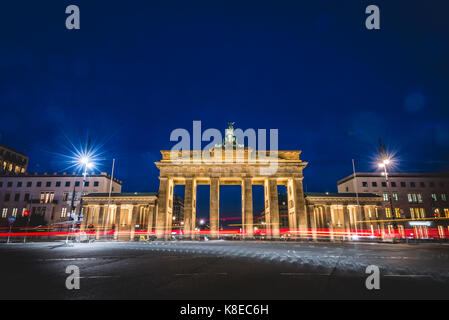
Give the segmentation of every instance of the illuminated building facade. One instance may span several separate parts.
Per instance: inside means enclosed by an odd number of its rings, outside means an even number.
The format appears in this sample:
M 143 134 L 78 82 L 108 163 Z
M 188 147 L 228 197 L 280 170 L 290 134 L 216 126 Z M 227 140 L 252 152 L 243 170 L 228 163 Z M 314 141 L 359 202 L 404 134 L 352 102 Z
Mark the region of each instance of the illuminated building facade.
M 380 219 L 384 220 L 387 228 L 394 228 L 394 224 L 398 227 L 400 232 L 407 228 L 411 228 L 415 229 L 414 236 L 418 235 L 423 238 L 429 237 L 428 228 L 436 229 L 439 235 L 444 235 L 449 231 L 448 227 L 449 211 L 449 173 L 389 173 L 387 182 L 384 175 L 380 173 L 355 173 L 357 174 L 348 176 L 338 181 L 337 185 L 339 193 L 352 193 L 356 192 L 377 194 L 382 198 L 380 215 Z
M 69 214 L 73 205 L 76 213 L 79 213 L 79 206 L 83 177 L 82 175 L 62 173 L 64 174 L 30 174 L 8 175 L 0 176 L 0 224 L 7 224 L 7 218 L 11 216 L 21 217 L 25 210 L 29 210 L 32 217 L 40 216 L 42 221 L 47 224 L 51 224 L 70 220 Z M 103 193 L 109 191 L 111 181 L 111 177 L 105 173 L 87 175 L 85 190 L 85 194 L 92 193 Z M 113 192 L 121 192 L 122 182 L 114 178 L 112 182 L 112 188 Z
M 0 144 L 0 174 L 22 174 L 26 172 L 28 165 L 28 157 L 24 154 L 14 150 L 10 148 Z
M 92 193 L 83 197 L 83 209 L 85 213 L 80 229 L 84 232 L 90 231 L 95 233 L 97 239 L 106 236 L 106 238 L 125 241 L 126 240 L 134 240 L 136 235 L 142 235 L 151 233 L 154 228 L 157 205 L 157 193 L 139 193 L 112 193 L 110 196 L 109 193 Z
M 380 237 L 384 231 L 383 224 L 377 221 L 376 214 L 381 204 L 381 197 L 371 193 L 356 194 L 344 193 L 305 193 L 305 204 L 307 216 L 307 237 L 315 240 L 320 239 L 335 240 L 346 239 L 350 239 L 353 234 L 357 234 L 361 236 L 369 237 L 373 236 Z M 283 237 L 290 237 L 296 234 L 289 229 L 287 217 L 288 215 L 287 195 L 283 194 L 279 194 L 280 227 L 283 232 Z M 257 225 L 263 230 L 266 224 L 265 214 L 264 210 L 258 220 Z

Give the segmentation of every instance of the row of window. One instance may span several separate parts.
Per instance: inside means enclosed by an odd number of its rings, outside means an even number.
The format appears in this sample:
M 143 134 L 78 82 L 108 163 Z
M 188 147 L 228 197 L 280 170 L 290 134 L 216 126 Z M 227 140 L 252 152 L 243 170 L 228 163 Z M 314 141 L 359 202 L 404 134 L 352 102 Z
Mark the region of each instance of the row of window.
M 46 207 L 33 207 L 32 210 L 32 215 L 45 215 L 46 209 Z M 1 212 L 1 217 L 3 218 L 7 218 L 8 216 L 9 209 L 7 208 L 3 208 Z M 60 213 L 60 217 L 63 218 L 67 217 L 67 208 L 63 206 Z M 17 217 L 18 212 L 18 208 L 12 208 L 11 211 L 11 216 Z M 23 217 L 26 210 L 26 208 L 23 208 L 21 212 L 21 216 Z
M 426 213 L 424 208 L 414 208 L 410 207 L 409 210 L 411 219 L 421 219 L 426 218 Z M 442 213 L 439 208 L 435 208 L 434 211 L 433 216 L 436 218 L 444 217 L 449 218 L 449 208 L 444 208 Z M 386 218 L 392 218 L 393 214 L 391 208 L 385 208 L 385 212 Z M 394 214 L 395 218 L 401 218 L 401 213 L 400 208 L 394 208 Z
M 54 199 L 54 192 L 41 192 L 39 197 L 40 203 L 52 203 Z M 11 199 L 11 194 L 9 193 L 5 193 L 3 200 L 5 202 L 9 202 Z M 62 201 L 68 201 L 69 199 L 69 192 L 64 192 L 62 197 Z M 22 194 L 18 193 L 15 193 L 14 196 L 14 202 L 18 202 L 21 201 L 20 195 Z M 31 200 L 30 195 L 30 193 L 25 193 L 23 199 L 24 202 L 27 202 Z M 80 193 L 75 193 L 75 199 L 73 200 L 79 200 L 80 196 Z
M 1 167 L 3 171 L 7 171 L 17 173 L 15 174 L 24 173 L 26 168 L 18 166 L 13 164 L 14 163 L 8 163 L 5 161 L 4 160 Z
M 423 198 L 422 194 L 407 194 L 408 202 L 411 203 L 421 203 L 423 202 Z M 392 193 L 392 200 L 396 201 L 400 201 L 397 193 Z M 438 201 L 438 197 L 436 193 L 432 193 L 431 196 L 431 200 L 434 201 Z M 389 194 L 387 193 L 383 193 L 383 200 L 385 201 L 389 201 Z M 441 201 L 447 201 L 447 195 L 445 194 L 440 194 L 440 197 Z
M 426 184 L 423 182 L 419 182 L 419 187 L 424 188 L 426 187 Z M 418 184 L 414 182 L 411 182 L 409 183 L 410 187 L 416 187 Z M 371 183 L 372 187 L 378 187 L 378 183 L 374 181 L 372 182 Z M 387 185 L 386 181 L 384 181 L 380 183 L 382 187 L 387 187 Z M 406 182 L 400 182 L 400 187 L 405 187 L 407 186 Z M 397 183 L 395 182 L 390 182 L 391 187 L 397 187 Z M 362 183 L 363 188 L 364 187 L 368 187 L 368 182 L 364 181 Z M 429 187 L 435 187 L 435 182 L 430 182 L 429 185 Z M 443 182 L 439 182 L 439 187 L 444 188 L 444 186 L 445 186 Z
M 47 181 L 45 185 L 45 187 L 52 187 L 52 183 L 51 181 Z M 43 182 L 40 181 L 36 182 L 36 187 L 42 187 L 42 183 Z M 57 181 L 56 183 L 55 181 L 55 187 L 61 187 L 61 181 Z M 6 183 L 8 188 L 13 186 L 13 182 L 10 181 Z M 71 182 L 70 181 L 66 181 L 65 183 L 65 187 L 69 187 L 71 186 Z M 19 181 L 18 183 L 17 181 L 17 187 L 19 188 L 23 186 L 23 182 Z M 29 181 L 26 183 L 26 187 L 32 187 L 32 183 L 33 182 Z M 79 187 L 81 183 L 80 181 L 75 181 L 75 187 Z M 94 181 L 94 187 L 98 187 L 99 185 L 99 181 Z M 85 181 L 85 187 L 89 187 L 89 181 Z M 3 187 L 3 183 L 4 182 L 0 181 L 0 188 Z

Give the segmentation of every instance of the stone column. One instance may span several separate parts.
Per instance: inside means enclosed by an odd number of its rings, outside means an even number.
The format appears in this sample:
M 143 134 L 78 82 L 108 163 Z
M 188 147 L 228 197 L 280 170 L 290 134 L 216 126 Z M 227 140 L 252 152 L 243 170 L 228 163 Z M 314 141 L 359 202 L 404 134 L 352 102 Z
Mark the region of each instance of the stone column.
M 289 218 L 290 229 L 297 230 L 302 237 L 307 237 L 307 233 L 308 227 L 304 195 L 303 191 L 302 178 L 291 178 L 288 182 L 288 188 L 287 186 L 288 194 Z
M 150 204 L 147 209 L 147 233 L 150 234 L 152 233 L 153 229 L 154 211 L 155 209 L 153 204 Z
M 194 238 L 195 224 L 194 212 L 196 211 L 194 207 L 194 200 L 196 197 L 196 184 L 193 178 L 186 178 L 185 185 L 184 209 L 184 236 L 187 238 Z
M 333 227 L 333 223 L 331 210 L 331 206 L 329 205 L 325 205 L 324 221 L 325 225 L 325 231 L 326 229 L 329 233 L 330 240 L 332 241 L 334 240 Z
M 115 224 L 114 236 L 114 240 L 118 240 L 120 227 L 121 219 L 121 205 L 117 205 L 115 211 L 115 219 L 114 226 Z
M 132 208 L 131 213 L 132 215 L 131 220 L 130 237 L 130 241 L 134 241 L 135 230 L 135 226 L 137 222 L 138 216 L 139 218 L 141 206 L 139 205 L 133 205 Z
M 95 228 L 95 239 L 97 239 L 97 241 L 100 237 L 100 232 L 101 228 L 100 221 L 100 213 L 101 207 L 100 205 L 96 205 L 94 208 L 93 224 Z
M 347 205 L 343 205 L 343 217 L 344 221 L 343 223 L 347 240 L 350 240 L 351 230 L 351 226 L 349 213 L 349 209 Z
M 217 238 L 219 235 L 219 189 L 220 187 L 218 178 L 211 178 L 210 185 L 210 227 L 211 237 Z
M 363 207 L 361 205 L 357 205 L 356 207 L 356 211 L 355 216 L 357 221 L 356 222 L 356 227 L 358 232 L 362 232 L 365 228 L 366 230 L 366 224 L 365 226 L 364 220 L 365 220 L 363 216 L 364 216 L 362 212 L 363 211 Z
M 111 219 L 112 205 L 105 205 L 104 208 L 103 228 L 104 231 L 103 234 L 106 235 L 111 225 Z
M 333 213 L 334 231 L 334 235 L 338 240 L 342 240 L 342 239 L 344 232 L 344 221 L 343 210 L 341 205 L 333 205 L 331 209 Z
M 81 232 L 85 232 L 86 226 L 88 223 L 89 212 L 90 207 L 85 205 L 84 206 L 84 210 L 83 221 L 81 222 L 80 229 Z
M 267 230 L 267 235 L 269 235 L 275 239 L 279 238 L 280 233 L 279 218 L 279 207 L 278 198 L 277 183 L 276 179 L 266 179 L 264 184 L 266 189 L 264 193 L 265 195 L 266 211 L 269 215 L 269 221 L 266 226 Z
M 309 219 L 308 224 L 309 225 L 311 226 L 311 231 L 313 240 L 316 241 L 317 239 L 317 224 L 318 212 L 319 208 L 314 206 L 315 205 L 308 205 L 308 210 L 307 215 Z M 308 236 L 308 231 L 307 234 Z
M 158 195 L 158 210 L 156 220 L 156 234 L 159 239 L 168 239 L 171 235 L 171 227 L 173 196 L 173 180 L 166 178 L 160 178 L 160 185 Z
M 265 178 L 264 185 L 264 206 L 265 230 L 266 238 L 270 240 L 272 236 L 271 221 L 270 199 L 269 184 L 269 180 Z
M 250 178 L 243 178 L 241 187 L 242 197 L 242 231 L 244 238 L 253 238 L 253 211 L 252 188 L 252 182 Z
M 192 239 L 196 238 L 195 237 L 196 231 L 196 212 L 197 194 L 197 183 L 194 179 L 193 184 L 192 203 L 192 214 L 191 223 Z

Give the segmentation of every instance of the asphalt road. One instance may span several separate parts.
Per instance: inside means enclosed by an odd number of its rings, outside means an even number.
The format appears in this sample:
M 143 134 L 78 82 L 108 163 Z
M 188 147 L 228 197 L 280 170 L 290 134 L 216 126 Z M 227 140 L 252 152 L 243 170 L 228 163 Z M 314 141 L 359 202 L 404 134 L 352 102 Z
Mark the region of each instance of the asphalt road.
M 253 242 L 209 241 L 196 242 L 106 243 L 76 244 L 69 248 L 60 243 L 0 244 L 0 299 L 210 299 L 264 299 L 355 298 L 368 299 L 391 298 L 403 299 L 416 298 L 449 298 L 449 244 L 412 244 L 317 243 Z M 380 267 L 380 290 L 369 290 L 365 288 L 366 268 L 369 264 Z M 67 276 L 66 269 L 70 265 L 76 265 L 80 271 L 80 289 L 68 290 L 65 285 Z

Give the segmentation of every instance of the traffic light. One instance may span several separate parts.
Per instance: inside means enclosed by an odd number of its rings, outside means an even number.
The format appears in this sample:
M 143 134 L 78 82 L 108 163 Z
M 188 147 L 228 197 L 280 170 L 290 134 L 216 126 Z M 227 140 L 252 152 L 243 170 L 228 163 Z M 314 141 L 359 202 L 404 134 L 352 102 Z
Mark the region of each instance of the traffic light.
M 25 210 L 23 213 L 23 216 L 27 217 L 27 216 L 31 215 L 30 214 L 29 210 Z

